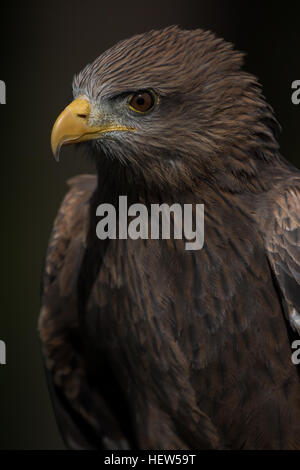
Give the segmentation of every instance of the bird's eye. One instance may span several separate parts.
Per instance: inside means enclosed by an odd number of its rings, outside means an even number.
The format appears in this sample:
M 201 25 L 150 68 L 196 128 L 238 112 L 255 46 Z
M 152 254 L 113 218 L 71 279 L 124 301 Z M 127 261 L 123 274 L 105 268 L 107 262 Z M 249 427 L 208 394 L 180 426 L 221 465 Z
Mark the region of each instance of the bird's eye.
M 152 91 L 142 91 L 140 92 L 134 93 L 129 99 L 128 104 L 130 109 L 131 109 L 137 112 L 144 113 L 151 110 L 153 107 L 155 103 L 155 97 Z

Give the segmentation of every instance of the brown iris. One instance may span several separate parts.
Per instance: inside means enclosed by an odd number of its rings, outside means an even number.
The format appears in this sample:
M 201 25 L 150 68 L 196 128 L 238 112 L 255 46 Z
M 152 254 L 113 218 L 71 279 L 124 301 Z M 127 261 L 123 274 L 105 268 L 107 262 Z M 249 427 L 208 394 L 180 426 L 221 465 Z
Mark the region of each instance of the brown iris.
M 155 99 L 154 94 L 150 91 L 141 91 L 132 95 L 129 100 L 129 108 L 137 112 L 144 113 L 148 111 L 153 107 L 155 103 Z

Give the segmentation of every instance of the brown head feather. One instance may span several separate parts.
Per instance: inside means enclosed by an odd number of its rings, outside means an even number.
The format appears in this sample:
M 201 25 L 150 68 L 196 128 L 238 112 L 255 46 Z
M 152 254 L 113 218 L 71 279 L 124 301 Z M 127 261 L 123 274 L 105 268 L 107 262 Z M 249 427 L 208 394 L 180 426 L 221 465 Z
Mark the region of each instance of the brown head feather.
M 201 178 L 205 178 L 233 191 L 258 188 L 262 185 L 259 176 L 262 167 L 268 162 L 278 159 L 278 144 L 276 138 L 278 127 L 271 108 L 265 101 L 255 77 L 241 70 L 243 54 L 234 50 L 231 44 L 202 29 L 186 31 L 173 26 L 160 31 L 151 31 L 120 42 L 104 53 L 75 77 L 73 87 L 75 97 L 83 94 L 99 106 L 123 94 L 143 89 L 153 89 L 161 99 L 152 113 L 141 117 L 125 116 L 130 124 L 136 124 L 137 132 L 113 136 L 96 142 L 96 150 L 121 159 L 135 176 L 139 174 L 149 182 L 174 186 L 190 185 Z

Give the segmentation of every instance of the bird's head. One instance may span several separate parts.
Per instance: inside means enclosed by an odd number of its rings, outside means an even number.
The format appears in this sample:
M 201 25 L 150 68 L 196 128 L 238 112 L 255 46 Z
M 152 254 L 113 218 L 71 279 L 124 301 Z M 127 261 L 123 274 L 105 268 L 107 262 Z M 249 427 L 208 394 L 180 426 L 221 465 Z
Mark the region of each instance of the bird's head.
M 151 31 L 120 42 L 83 69 L 74 79 L 73 86 L 74 100 L 57 119 L 52 132 L 52 148 L 57 159 L 62 145 L 85 142 L 92 148 L 99 169 L 103 159 L 112 159 L 129 168 L 137 175 L 142 174 L 144 179 L 162 184 L 168 183 L 179 186 L 198 178 L 217 179 L 224 184 L 234 183 L 238 188 L 246 178 L 256 178 L 258 161 L 266 161 L 279 149 L 274 135 L 277 125 L 271 109 L 264 100 L 256 80 L 253 76 L 241 70 L 243 55 L 233 49 L 231 44 L 217 38 L 211 33 L 200 30 L 184 31 L 175 26 L 159 31 Z

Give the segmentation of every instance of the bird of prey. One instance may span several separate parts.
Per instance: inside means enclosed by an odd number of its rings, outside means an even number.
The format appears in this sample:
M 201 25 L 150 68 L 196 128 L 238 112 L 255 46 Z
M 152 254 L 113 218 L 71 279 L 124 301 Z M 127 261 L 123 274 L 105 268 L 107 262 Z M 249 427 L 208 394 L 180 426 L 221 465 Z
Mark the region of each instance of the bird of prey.
M 280 128 L 271 108 L 266 102 L 256 78 L 243 70 L 243 55 L 229 43 L 202 29 L 189 31 L 173 26 L 159 31 L 149 31 L 118 43 L 84 68 L 73 80 L 74 101 L 64 109 L 52 129 L 52 148 L 57 159 L 62 145 L 78 143 L 95 162 L 96 174 L 75 177 L 56 217 L 45 262 L 42 303 L 39 327 L 49 384 L 60 429 L 70 449 L 300 449 L 300 381 L 297 367 L 293 364 L 291 343 L 300 331 L 300 173 L 281 156 L 277 139 Z M 96 234 L 98 204 L 108 203 L 116 206 L 120 195 L 127 196 L 129 204 L 204 204 L 205 242 L 202 250 L 185 250 L 185 239 L 99 239 Z

